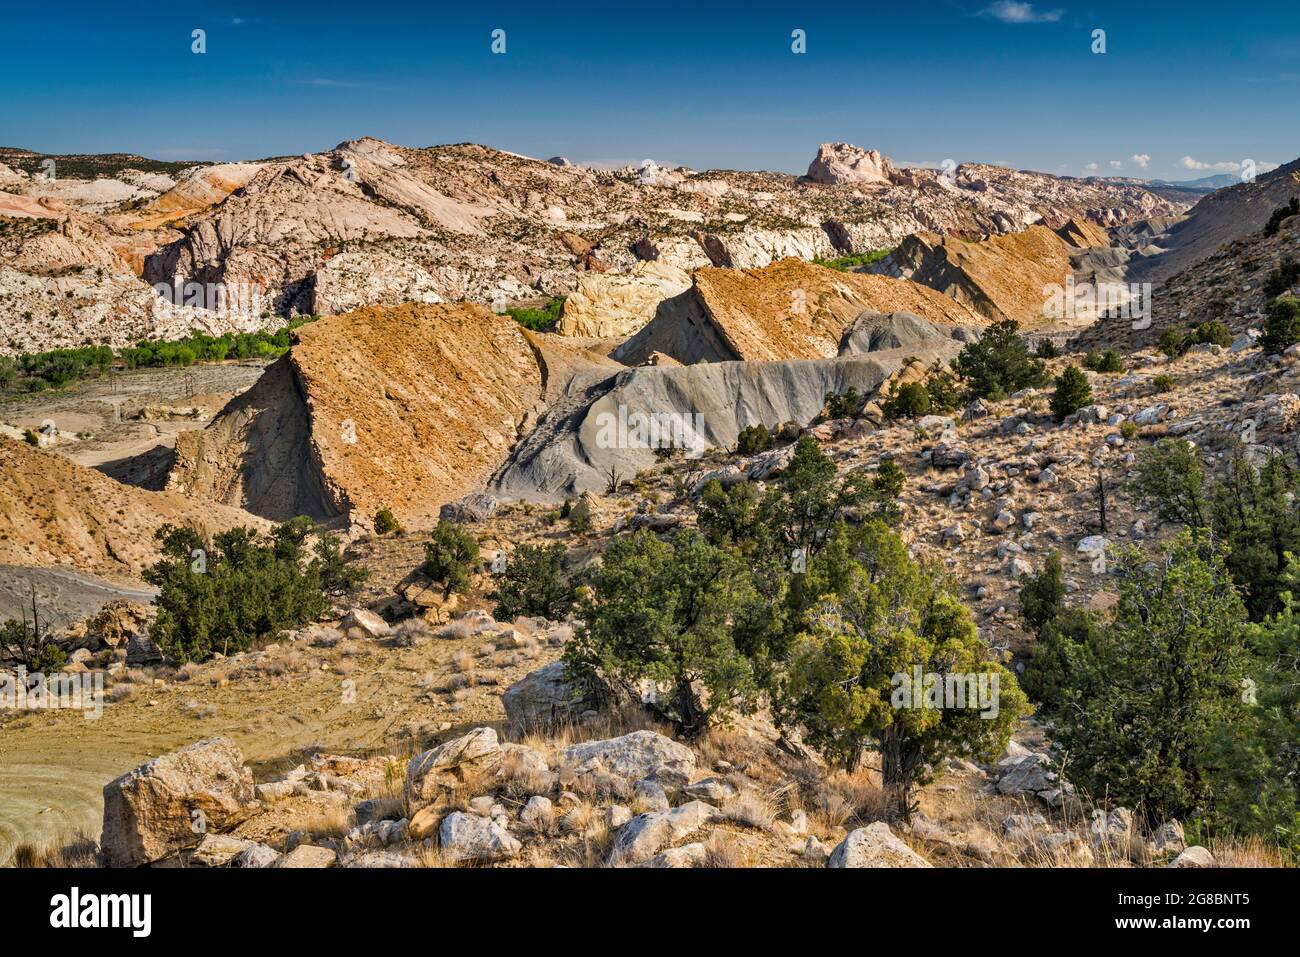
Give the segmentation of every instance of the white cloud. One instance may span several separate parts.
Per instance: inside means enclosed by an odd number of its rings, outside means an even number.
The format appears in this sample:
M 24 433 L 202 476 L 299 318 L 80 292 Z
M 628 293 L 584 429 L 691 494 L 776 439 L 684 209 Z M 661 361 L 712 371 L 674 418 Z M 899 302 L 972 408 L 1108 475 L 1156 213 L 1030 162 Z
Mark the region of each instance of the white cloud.
M 1146 169 L 1147 168 L 1151 158 L 1149 154 L 1135 154 L 1130 157 L 1130 161 L 1142 169 Z
M 1084 171 L 1090 173 L 1095 172 L 1100 168 L 1096 162 L 1092 162 L 1087 164 L 1083 167 Z
M 1208 163 L 1197 160 L 1190 156 L 1183 156 L 1179 162 L 1180 166 L 1189 170 L 1206 171 L 1232 172 L 1241 168 L 1241 163 L 1233 161 L 1228 161 L 1213 163 Z
M 981 11 L 981 15 L 991 17 L 1005 23 L 1016 24 L 1058 22 L 1064 14 L 1064 10 L 1036 10 L 1032 3 L 1015 0 L 998 0 Z
M 1123 165 L 1122 161 L 1118 160 L 1110 160 L 1109 164 L 1111 168 L 1117 170 L 1121 169 Z

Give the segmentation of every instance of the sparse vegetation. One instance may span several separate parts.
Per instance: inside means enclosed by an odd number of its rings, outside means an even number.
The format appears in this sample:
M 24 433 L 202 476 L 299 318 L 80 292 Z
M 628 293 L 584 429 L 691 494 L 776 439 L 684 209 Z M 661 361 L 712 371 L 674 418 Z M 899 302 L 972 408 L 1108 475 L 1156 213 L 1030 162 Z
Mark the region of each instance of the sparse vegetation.
M 542 332 L 552 332 L 558 324 L 563 312 L 565 297 L 553 297 L 539 308 L 527 307 L 509 307 L 504 310 L 505 314 L 509 315 L 521 325 L 533 331 Z
M 854 271 L 883 259 L 892 251 L 891 247 L 862 253 L 850 254 L 830 259 L 816 258 L 812 261 L 818 265 L 842 271 Z
M 1115 350 L 1109 349 L 1101 353 L 1093 351 L 1086 354 L 1082 362 L 1084 368 L 1099 373 L 1119 373 L 1125 371 L 1125 367 L 1123 361 Z
M 1055 380 L 1055 389 L 1050 402 L 1052 412 L 1057 421 L 1061 422 L 1067 417 L 1092 402 L 1092 390 L 1085 374 L 1077 366 L 1069 365 Z
M 522 544 L 511 554 L 503 571 L 497 575 L 495 590 L 488 596 L 497 603 L 494 614 L 497 619 L 509 621 L 519 616 L 540 616 L 554 620 L 563 620 L 572 609 L 575 601 L 575 589 L 563 571 L 565 548 L 560 542 L 547 545 Z
M 900 385 L 896 382 L 891 385 L 890 391 L 882 404 L 882 409 L 887 418 L 894 419 L 908 418 L 914 420 L 929 413 L 931 406 L 931 399 L 926 385 L 920 382 L 911 382 Z
M 197 332 L 183 340 L 141 340 L 136 346 L 116 350 L 104 345 L 59 349 L 19 355 L 12 362 L 12 371 L 7 380 L 0 374 L 0 386 L 32 391 L 50 387 L 61 388 L 72 382 L 102 376 L 116 366 L 128 369 L 191 365 L 203 362 L 220 362 L 228 359 L 277 358 L 289 349 L 292 331 L 317 317 L 297 317 L 276 332 L 229 333 L 216 337 Z
M 384 507 L 377 511 L 374 519 L 373 526 L 375 533 L 382 536 L 402 531 L 402 527 L 390 508 Z
M 1268 306 L 1263 333 L 1259 340 L 1259 345 L 1267 354 L 1277 354 L 1300 341 L 1300 298 L 1292 297 L 1281 297 L 1276 299 Z
M 164 557 L 144 574 L 145 580 L 159 588 L 158 617 L 150 634 L 164 654 L 180 662 L 205 661 L 215 653 L 228 654 L 249 649 L 256 640 L 276 637 L 280 632 L 313 621 L 327 610 L 320 558 L 306 559 L 306 539 L 317 530 L 312 520 L 300 517 L 275 527 L 268 536 L 240 526 L 218 534 L 208 543 L 193 529 L 164 525 L 156 534 Z
M 1287 203 L 1275 209 L 1270 216 L 1263 230 L 1263 236 L 1268 237 L 1274 236 L 1279 232 L 1281 225 L 1286 219 L 1300 214 L 1300 197 L 1293 196 Z
M 969 398 L 999 400 L 1022 389 L 1043 385 L 1046 374 L 1044 361 L 1031 357 L 1027 346 L 1019 334 L 1019 324 L 1013 320 L 1002 320 L 989 326 L 978 341 L 964 346 L 953 365 L 954 370 L 965 382 Z
M 773 444 L 773 438 L 766 426 L 760 423 L 756 425 L 748 426 L 741 430 L 738 436 L 736 450 L 739 455 L 753 455 L 770 449 Z
M 444 599 L 456 592 L 462 591 L 468 586 L 471 574 L 479 559 L 479 546 L 474 537 L 454 522 L 440 521 L 435 528 L 430 541 L 426 545 L 423 569 L 434 581 L 443 584 Z

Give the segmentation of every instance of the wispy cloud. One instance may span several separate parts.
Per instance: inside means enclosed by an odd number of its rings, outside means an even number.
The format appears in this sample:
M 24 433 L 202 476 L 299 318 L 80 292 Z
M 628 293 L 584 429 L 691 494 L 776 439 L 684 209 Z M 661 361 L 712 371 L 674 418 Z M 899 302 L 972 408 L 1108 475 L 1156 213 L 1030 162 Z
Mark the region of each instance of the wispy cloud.
M 1129 160 L 1143 170 L 1147 169 L 1151 158 L 1150 154 L 1135 154 L 1129 157 Z
M 1187 170 L 1204 171 L 1233 172 L 1241 168 L 1242 163 L 1235 161 L 1226 161 L 1210 163 L 1198 160 L 1186 154 L 1179 161 L 1179 165 Z
M 325 77 L 314 77 L 306 79 L 293 81 L 297 84 L 325 88 L 350 89 L 383 89 L 379 85 L 367 82 Z
M 998 0 L 980 11 L 980 15 L 996 19 L 1004 23 L 1015 24 L 1038 23 L 1050 23 L 1060 21 L 1064 14 L 1064 10 L 1037 10 L 1032 3 L 1015 0 Z

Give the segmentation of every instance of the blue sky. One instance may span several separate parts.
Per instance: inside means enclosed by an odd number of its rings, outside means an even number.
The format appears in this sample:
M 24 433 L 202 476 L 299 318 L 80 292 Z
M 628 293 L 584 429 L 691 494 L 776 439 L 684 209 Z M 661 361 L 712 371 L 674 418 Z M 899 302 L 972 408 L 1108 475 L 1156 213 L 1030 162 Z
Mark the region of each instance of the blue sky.
M 468 140 L 541 157 L 562 154 L 578 162 L 618 164 L 650 159 L 702 168 L 805 170 L 819 142 L 845 139 L 910 164 L 976 160 L 1075 175 L 1095 172 L 1186 180 L 1226 170 L 1247 157 L 1261 163 L 1287 162 L 1300 154 L 1300 7 L 1294 0 L 1224 4 L 1132 0 L 1122 3 L 927 0 L 921 3 L 679 3 L 674 0 L 602 4 L 477 2 L 442 11 L 436 1 L 141 2 L 10 4 L 4 17 L 9 38 L 0 68 L 0 144 L 53 152 L 131 151 L 162 159 L 235 160 L 324 149 L 366 134 L 414 147 Z M 191 53 L 191 32 L 206 30 L 207 53 Z M 505 30 L 506 54 L 491 53 L 492 30 Z M 806 30 L 806 54 L 790 51 L 794 29 Z M 1091 52 L 1094 29 L 1106 30 L 1106 53 Z

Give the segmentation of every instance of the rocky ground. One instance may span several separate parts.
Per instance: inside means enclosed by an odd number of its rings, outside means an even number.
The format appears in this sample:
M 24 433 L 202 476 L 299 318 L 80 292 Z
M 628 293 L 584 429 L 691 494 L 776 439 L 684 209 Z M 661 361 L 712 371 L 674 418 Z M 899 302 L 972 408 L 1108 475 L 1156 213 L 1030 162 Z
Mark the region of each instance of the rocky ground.
M 255 163 L 181 167 L 122 157 L 54 157 L 53 180 L 34 154 L 10 153 L 11 165 L 0 165 L 0 355 L 101 342 L 122 346 L 143 338 L 177 338 L 194 329 L 215 333 L 275 326 L 289 313 L 335 314 L 366 306 L 463 300 L 489 304 L 577 292 L 566 331 L 586 335 L 627 335 L 652 317 L 657 294 L 687 285 L 686 272 L 705 265 L 755 269 L 789 256 L 812 260 L 891 247 L 913 232 L 930 229 L 974 236 L 1014 232 L 1040 220 L 1053 228 L 1074 217 L 1109 225 L 1181 212 L 1186 207 L 1133 184 L 1067 179 L 976 164 L 957 165 L 952 172 L 895 168 L 887 159 L 845 144 L 825 144 L 809 168 L 816 176 L 671 169 L 655 165 L 609 171 L 544 162 L 469 144 L 415 150 L 363 137 L 322 153 Z M 204 298 L 160 297 L 151 285 L 203 285 Z M 616 311 L 583 309 L 593 295 L 619 301 Z M 220 309 L 208 283 L 244 298 Z
M 554 665 L 572 625 L 534 620 L 495 622 L 485 610 L 486 574 L 465 597 L 444 603 L 419 572 L 423 536 L 415 532 L 357 540 L 350 555 L 373 572 L 356 597 L 359 609 L 248 653 L 178 670 L 152 659 L 144 642 L 148 613 L 122 604 L 74 633 L 76 668 L 106 666 L 111 678 L 102 719 L 64 712 L 6 714 L 0 738 L 5 840 L 90 863 L 101 831 L 97 786 L 157 755 L 158 759 L 107 787 L 102 852 L 113 862 L 195 866 L 418 866 L 464 864 L 600 866 L 1137 866 L 1277 863 L 1259 846 L 1234 844 L 1186 849 L 1177 822 L 1146 822 L 1075 791 L 1049 769 L 1050 730 L 1027 721 L 1002 759 L 988 767 L 952 760 L 920 797 L 921 813 L 906 825 L 889 815 L 871 759 L 856 774 L 831 773 L 795 741 L 781 738 L 760 713 L 686 746 L 633 707 L 614 712 L 572 709 Z M 1017 615 L 1018 575 L 1038 567 L 1048 548 L 1063 552 L 1070 602 L 1100 607 L 1113 599 L 1091 565 L 1097 535 L 1118 542 L 1163 535 L 1133 505 L 1125 487 L 1135 450 L 1164 435 L 1187 435 L 1213 455 L 1247 416 L 1258 423 L 1258 443 L 1291 449 L 1300 417 L 1300 358 L 1266 357 L 1245 337 L 1231 349 L 1203 347 L 1172 363 L 1154 354 L 1133 354 L 1129 372 L 1091 376 L 1096 402 L 1058 426 L 1046 413 L 1043 390 L 902 426 L 833 420 L 809 429 L 844 470 L 892 456 L 907 475 L 899 526 L 916 553 L 943 560 L 976 612 L 986 639 L 1014 665 L 1025 640 Z M 645 523 L 663 530 L 693 522 L 689 493 L 712 474 L 725 479 L 780 458 L 781 449 L 748 461 L 718 450 L 698 462 L 677 459 L 630 478 L 616 494 L 593 496 L 593 529 L 575 538 L 548 508 L 525 503 L 489 505 L 470 523 L 487 555 L 528 541 L 565 540 L 574 568 L 593 558 L 610 536 Z M 206 834 L 195 835 L 179 812 L 195 789 L 217 793 Z M 1096 523 L 1098 468 L 1107 484 L 1107 528 Z M 30 786 L 53 767 L 71 769 L 56 786 Z M 1154 375 L 1172 376 L 1173 390 L 1154 393 Z

